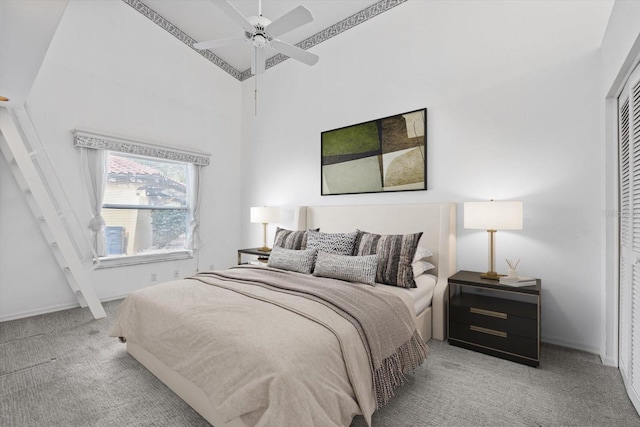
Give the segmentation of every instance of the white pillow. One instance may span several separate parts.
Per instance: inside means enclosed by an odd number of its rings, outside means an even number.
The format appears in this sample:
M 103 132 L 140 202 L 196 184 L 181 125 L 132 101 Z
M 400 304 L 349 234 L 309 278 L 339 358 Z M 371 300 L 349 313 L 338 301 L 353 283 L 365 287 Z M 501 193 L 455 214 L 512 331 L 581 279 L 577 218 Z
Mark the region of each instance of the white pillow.
M 421 260 L 412 263 L 413 272 L 414 278 L 432 269 L 437 268 L 432 264 L 427 261 Z
M 413 260 L 414 262 L 426 258 L 433 256 L 433 253 L 426 248 L 421 246 L 417 246 L 415 254 Z

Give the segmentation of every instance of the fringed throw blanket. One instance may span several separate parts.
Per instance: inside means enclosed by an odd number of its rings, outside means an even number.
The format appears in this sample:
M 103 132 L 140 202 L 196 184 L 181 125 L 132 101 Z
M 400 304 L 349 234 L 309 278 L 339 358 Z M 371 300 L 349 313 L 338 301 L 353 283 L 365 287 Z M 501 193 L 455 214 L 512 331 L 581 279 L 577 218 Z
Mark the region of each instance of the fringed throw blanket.
M 296 295 L 316 301 L 330 308 L 351 323 L 359 333 L 367 353 L 371 370 L 378 408 L 388 403 L 394 394 L 394 390 L 406 381 L 405 372 L 418 366 L 425 360 L 428 353 L 427 347 L 417 331 L 411 314 L 402 300 L 392 295 L 381 296 L 363 287 L 332 279 L 323 279 L 271 269 L 244 267 L 225 271 L 202 273 L 191 278 L 211 285 L 220 286 L 215 280 L 248 283 L 282 292 Z

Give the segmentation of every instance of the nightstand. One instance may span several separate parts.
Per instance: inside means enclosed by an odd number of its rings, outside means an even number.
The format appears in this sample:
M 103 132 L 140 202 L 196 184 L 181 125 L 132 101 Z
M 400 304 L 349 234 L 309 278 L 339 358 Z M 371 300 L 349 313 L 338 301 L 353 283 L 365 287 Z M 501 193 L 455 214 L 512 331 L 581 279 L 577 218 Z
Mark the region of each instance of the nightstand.
M 242 254 L 248 255 L 257 256 L 257 260 L 265 264 L 267 261 L 271 252 L 267 252 L 258 250 L 258 248 L 249 248 L 245 249 L 237 249 L 237 261 L 238 265 L 242 264 Z
M 521 287 L 512 287 L 499 284 L 498 281 L 482 279 L 479 272 L 460 271 L 449 278 L 448 321 L 448 340 L 450 344 L 535 367 L 539 366 L 540 358 L 540 311 L 541 279 L 536 279 L 536 285 Z

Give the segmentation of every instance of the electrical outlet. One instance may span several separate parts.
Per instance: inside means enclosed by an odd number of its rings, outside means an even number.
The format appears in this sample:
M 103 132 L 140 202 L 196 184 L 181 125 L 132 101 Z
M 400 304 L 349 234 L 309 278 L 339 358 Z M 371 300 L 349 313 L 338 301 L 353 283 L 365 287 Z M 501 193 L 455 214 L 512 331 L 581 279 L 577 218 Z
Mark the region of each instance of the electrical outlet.
M 155 282 L 157 280 L 157 276 L 156 273 L 151 273 L 150 280 L 151 282 Z
M 177 268 L 175 271 L 174 269 L 173 276 L 175 278 L 179 278 L 179 271 Z

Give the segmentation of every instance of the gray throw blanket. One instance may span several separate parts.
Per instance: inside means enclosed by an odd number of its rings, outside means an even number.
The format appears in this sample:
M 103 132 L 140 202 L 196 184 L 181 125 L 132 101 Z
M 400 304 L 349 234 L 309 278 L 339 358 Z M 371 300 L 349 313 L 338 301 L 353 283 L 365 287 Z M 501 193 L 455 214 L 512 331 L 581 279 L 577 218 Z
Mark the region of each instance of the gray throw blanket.
M 386 404 L 393 397 L 395 389 L 404 384 L 406 378 L 403 373 L 420 365 L 427 357 L 428 349 L 416 329 L 414 320 L 405 304 L 398 297 L 391 295 L 380 296 L 360 286 L 353 285 L 347 282 L 292 273 L 262 267 L 256 268 L 244 266 L 224 271 L 201 273 L 191 278 L 212 285 L 216 284 L 205 279 L 209 277 L 224 281 L 239 281 L 311 299 L 327 306 L 353 324 L 361 338 L 367 353 L 372 374 L 378 408 Z

